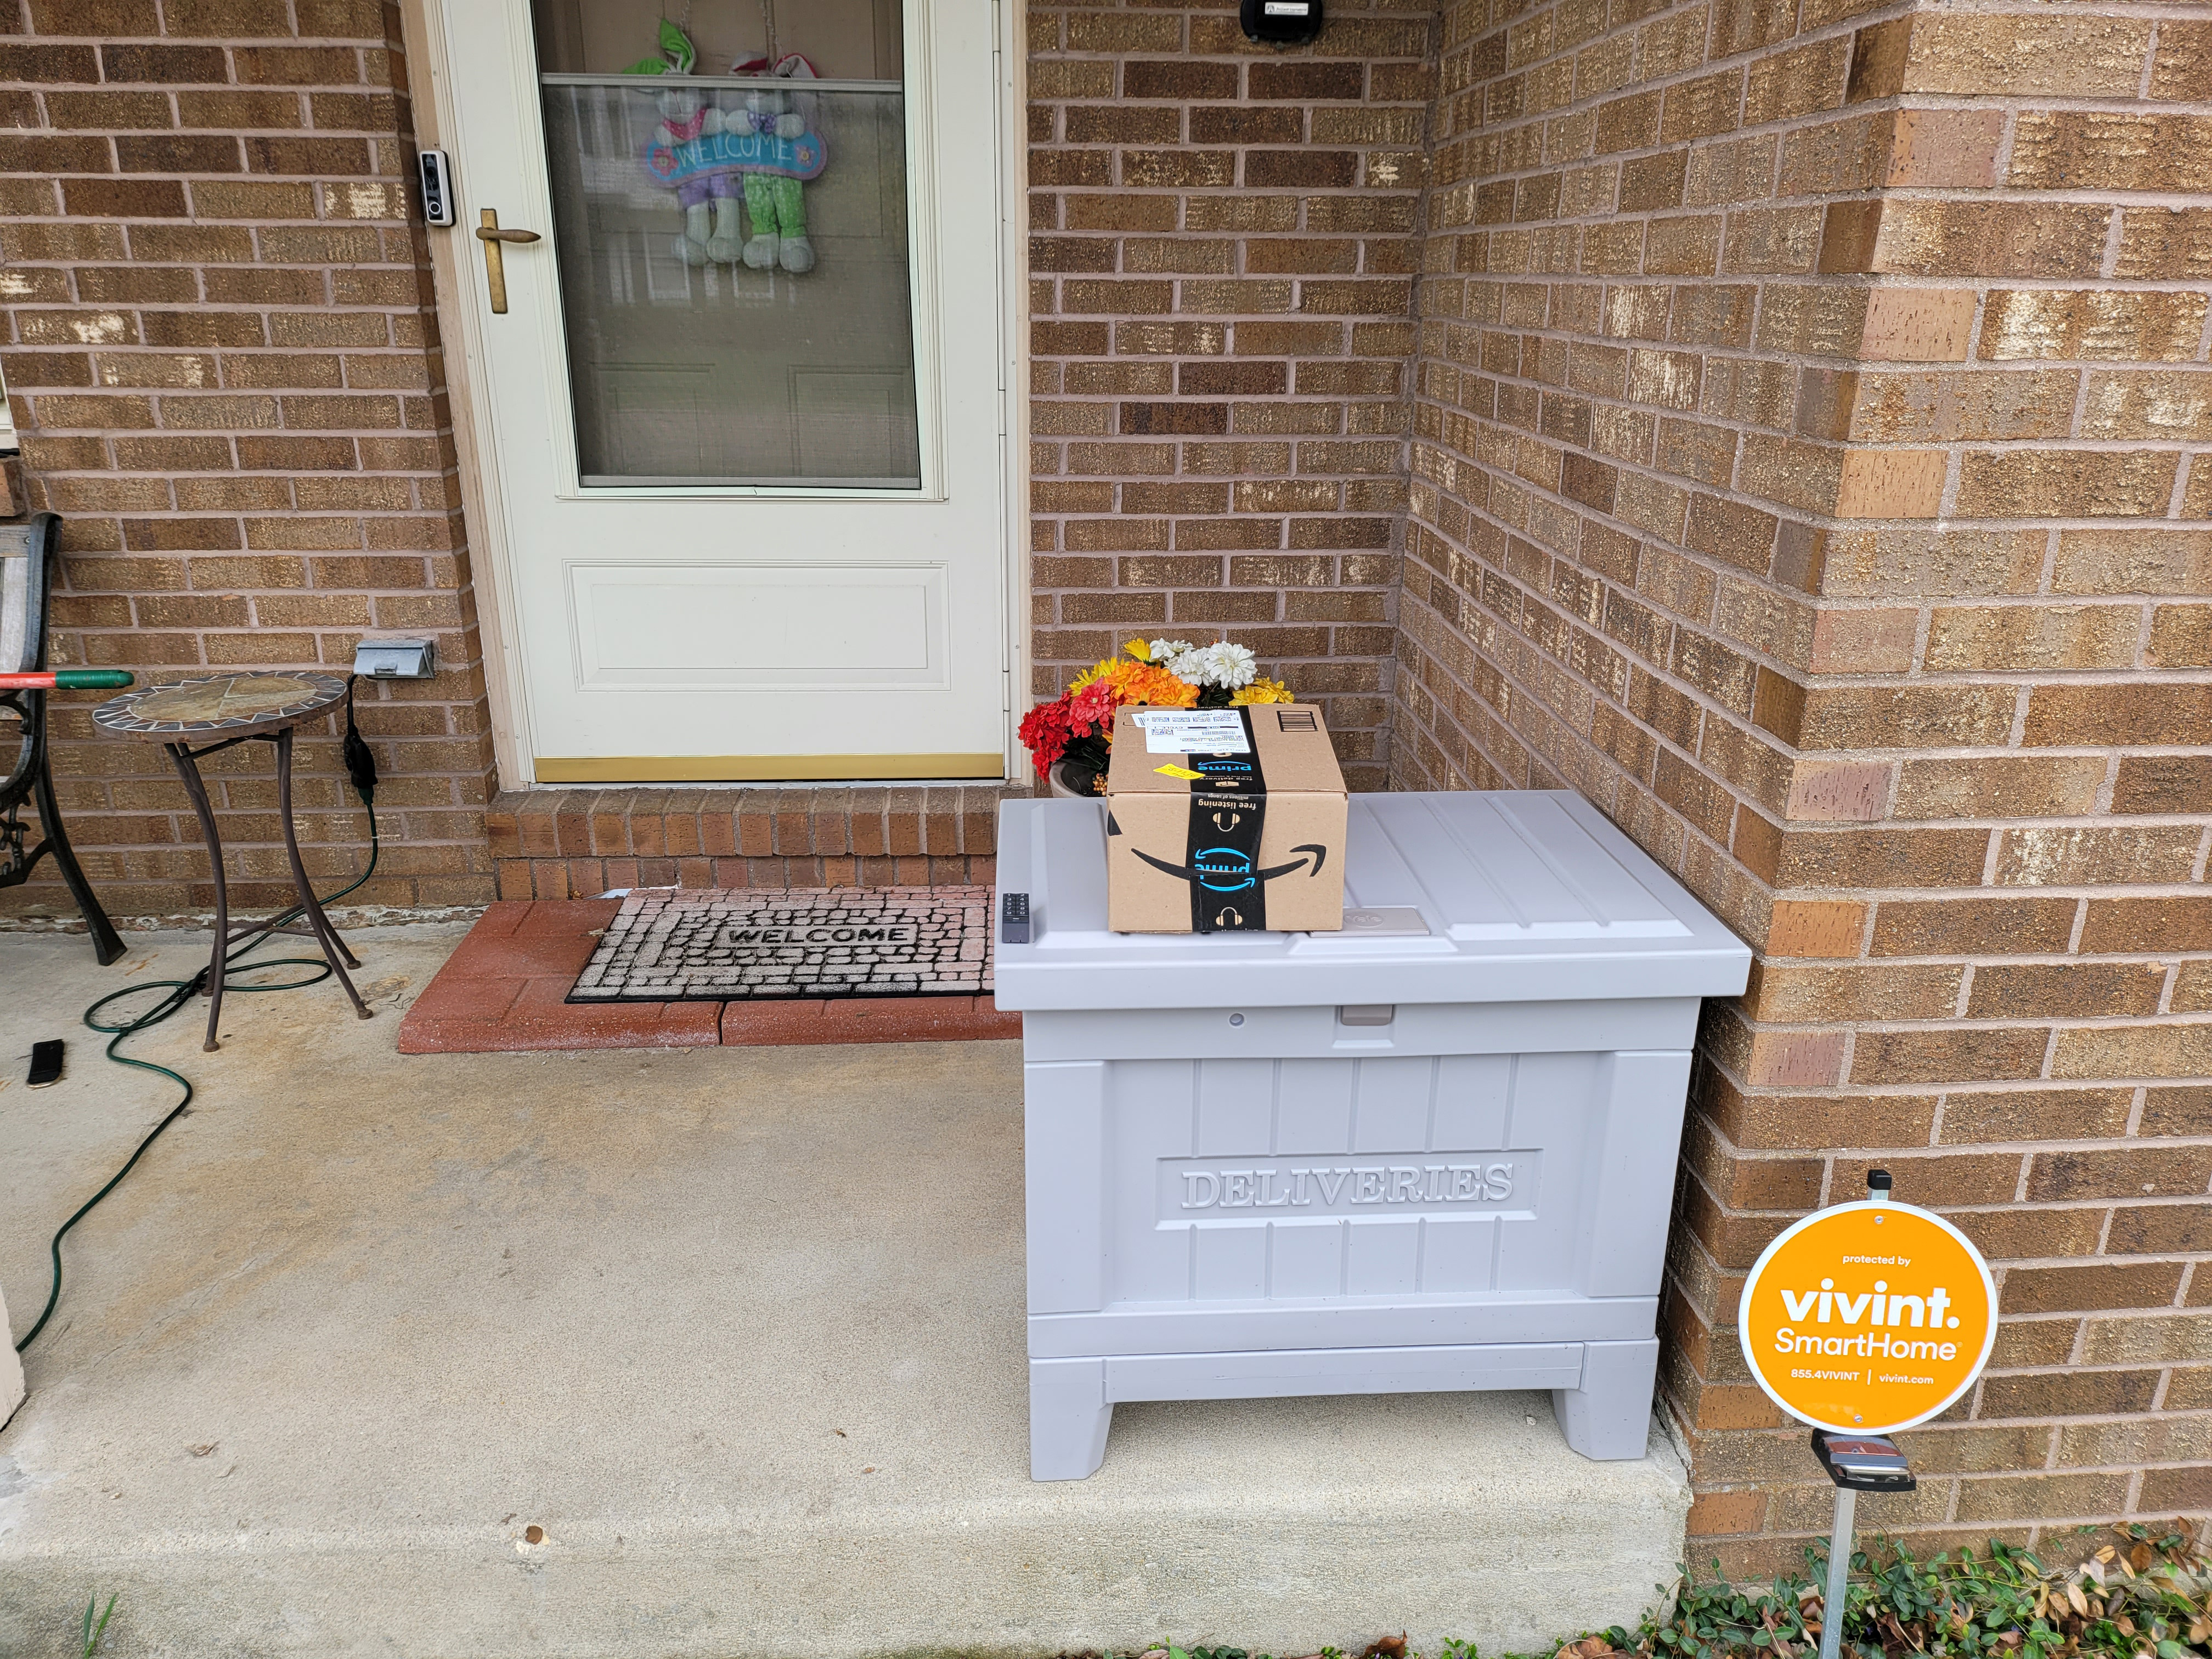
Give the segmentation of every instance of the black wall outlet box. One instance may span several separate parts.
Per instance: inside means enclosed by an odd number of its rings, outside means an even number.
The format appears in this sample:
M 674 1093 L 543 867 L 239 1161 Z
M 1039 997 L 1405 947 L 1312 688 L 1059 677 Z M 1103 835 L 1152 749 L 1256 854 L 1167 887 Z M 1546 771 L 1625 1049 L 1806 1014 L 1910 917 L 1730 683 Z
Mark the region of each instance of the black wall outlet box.
M 1304 44 L 1315 39 L 1322 30 L 1323 21 L 1323 0 L 1241 0 L 1241 21 L 1243 32 L 1252 40 L 1285 45 Z

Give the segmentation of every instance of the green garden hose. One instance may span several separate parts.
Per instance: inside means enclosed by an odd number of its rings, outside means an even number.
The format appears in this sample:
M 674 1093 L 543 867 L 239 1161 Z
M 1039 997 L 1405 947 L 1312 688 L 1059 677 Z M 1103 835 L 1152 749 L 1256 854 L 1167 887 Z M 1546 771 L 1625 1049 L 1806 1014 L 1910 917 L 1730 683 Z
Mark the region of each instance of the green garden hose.
M 94 1031 L 109 1034 L 105 1057 L 117 1064 L 160 1074 L 181 1088 L 181 1097 L 142 1140 L 119 1170 L 61 1225 L 50 1240 L 51 1290 L 41 1313 L 15 1350 L 22 1353 L 43 1331 L 58 1305 L 63 1275 L 61 1248 L 64 1237 L 123 1181 L 149 1148 L 189 1108 L 195 1095 L 192 1082 L 174 1069 L 118 1053 L 124 1040 L 164 1022 L 190 1005 L 205 989 L 210 970 L 204 966 L 187 981 L 150 981 L 104 995 L 85 1009 L 82 1022 Z M 227 995 L 304 988 L 331 977 L 330 963 L 319 958 L 274 958 L 248 962 L 252 953 L 275 937 L 273 930 L 295 921 L 306 913 L 297 904 L 277 917 L 270 928 L 224 957 Z M 327 908 L 365 884 L 374 873 L 380 848 L 379 830 L 372 801 L 377 780 L 374 759 L 353 723 L 352 679 L 349 679 L 344 757 L 351 781 L 369 815 L 371 842 L 368 866 L 354 883 L 319 901 Z M 121 1024 L 104 1024 L 97 1017 L 110 1003 L 158 989 L 165 994 L 147 1012 Z M 274 984 L 242 985 L 228 982 L 231 973 L 289 965 L 307 966 L 317 970 L 303 978 Z

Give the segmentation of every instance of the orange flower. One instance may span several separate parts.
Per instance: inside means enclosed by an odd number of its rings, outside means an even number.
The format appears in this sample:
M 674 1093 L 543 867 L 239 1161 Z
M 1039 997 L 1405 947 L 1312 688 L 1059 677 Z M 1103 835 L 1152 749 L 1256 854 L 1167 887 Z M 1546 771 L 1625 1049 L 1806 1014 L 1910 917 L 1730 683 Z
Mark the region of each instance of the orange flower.
M 1070 689 L 1078 690 L 1100 681 L 1112 687 L 1118 705 L 1141 704 L 1172 708 L 1194 707 L 1200 690 L 1160 666 L 1127 657 L 1103 660 L 1074 678 Z
M 1200 689 L 1183 680 L 1165 669 L 1151 664 L 1130 664 L 1134 672 L 1119 677 L 1118 689 L 1125 702 L 1140 703 L 1167 708 L 1187 708 L 1195 707 Z

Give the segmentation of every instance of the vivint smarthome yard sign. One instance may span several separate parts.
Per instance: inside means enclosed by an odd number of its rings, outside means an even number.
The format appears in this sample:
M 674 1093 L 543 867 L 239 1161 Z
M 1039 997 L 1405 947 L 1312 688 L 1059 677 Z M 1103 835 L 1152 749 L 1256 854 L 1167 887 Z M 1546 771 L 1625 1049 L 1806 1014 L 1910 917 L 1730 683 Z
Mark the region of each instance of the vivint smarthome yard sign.
M 1739 1307 L 1739 1334 L 1743 1352 L 1760 1387 L 1783 1410 L 1818 1428 L 1881 1433 L 1916 1425 L 1938 1415 L 1966 1391 L 1986 1363 L 1996 1334 L 1996 1293 L 1986 1264 L 1970 1242 L 1946 1220 L 1918 1208 L 1877 1199 L 1832 1206 L 1801 1219 L 1771 1242 L 1753 1268 Z

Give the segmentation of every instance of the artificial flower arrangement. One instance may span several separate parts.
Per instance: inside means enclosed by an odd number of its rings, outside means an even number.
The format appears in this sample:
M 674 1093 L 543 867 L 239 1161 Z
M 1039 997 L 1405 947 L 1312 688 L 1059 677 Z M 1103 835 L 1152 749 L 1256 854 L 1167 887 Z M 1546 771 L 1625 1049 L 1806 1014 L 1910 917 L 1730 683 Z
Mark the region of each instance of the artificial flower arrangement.
M 1018 733 L 1042 775 L 1064 762 L 1062 775 L 1068 786 L 1082 793 L 1103 793 L 1115 710 L 1127 704 L 1171 708 L 1211 708 L 1293 702 L 1294 695 L 1284 682 L 1260 677 L 1255 656 L 1248 647 L 1224 641 L 1199 647 L 1185 640 L 1127 641 L 1123 654 L 1102 660 L 1078 676 L 1056 700 L 1034 707 L 1021 722 Z

